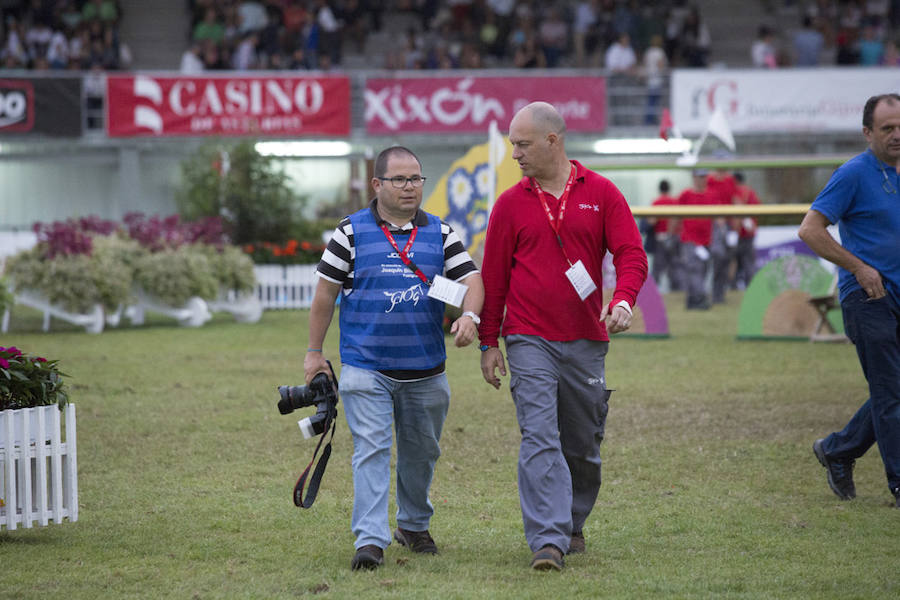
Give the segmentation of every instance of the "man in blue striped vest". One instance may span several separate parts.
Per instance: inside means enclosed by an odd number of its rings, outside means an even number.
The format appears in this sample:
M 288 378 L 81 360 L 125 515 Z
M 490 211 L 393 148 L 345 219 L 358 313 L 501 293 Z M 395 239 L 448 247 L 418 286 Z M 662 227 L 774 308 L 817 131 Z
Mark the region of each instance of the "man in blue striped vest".
M 350 525 L 356 537 L 352 569 L 374 569 L 383 563 L 383 549 L 391 543 L 388 515 L 392 426 L 397 430 L 397 526 L 393 538 L 416 553 L 437 554 L 437 547 L 428 530 L 433 508 L 427 496 L 440 450 L 439 440 L 449 404 L 450 390 L 444 370 L 446 356 L 442 323 L 446 301 L 462 306 L 463 314 L 450 327 L 457 347 L 466 346 L 475 340 L 484 294 L 480 273 L 456 233 L 437 217 L 420 210 L 424 183 L 420 161 L 411 150 L 397 146 L 384 150 L 375 161 L 372 183 L 376 196 L 369 206 L 341 220 L 317 268 L 319 278 L 310 313 L 309 342 L 304 364 L 307 385 L 318 372 L 329 372 L 322 346 L 340 293 L 340 390 L 345 414 L 355 444 L 352 462 L 355 501 Z

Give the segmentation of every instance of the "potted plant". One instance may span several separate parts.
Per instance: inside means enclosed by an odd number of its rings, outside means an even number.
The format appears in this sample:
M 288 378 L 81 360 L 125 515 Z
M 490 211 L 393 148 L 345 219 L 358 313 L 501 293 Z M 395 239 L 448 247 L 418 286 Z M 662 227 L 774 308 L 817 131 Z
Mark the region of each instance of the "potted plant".
M 0 347 L 0 411 L 54 405 L 62 409 L 69 401 L 63 378 L 64 374 L 58 370 L 58 361 L 26 354 L 14 347 Z
M 8 258 L 6 273 L 20 301 L 80 325 L 95 333 L 102 331 L 104 309 L 108 315 L 131 300 L 132 264 L 143 251 L 139 245 L 122 234 L 115 223 L 94 218 L 84 218 L 46 224 L 36 224 L 34 228 L 38 238 L 38 245 Z
M 29 528 L 33 522 L 46 526 L 50 520 L 59 523 L 64 518 L 77 521 L 77 469 L 75 423 L 75 405 L 69 403 L 62 372 L 58 370 L 58 361 L 28 354 L 14 347 L 0 347 L 0 455 L 0 525 L 14 530 L 20 523 Z M 60 413 L 65 406 L 65 441 L 62 436 Z

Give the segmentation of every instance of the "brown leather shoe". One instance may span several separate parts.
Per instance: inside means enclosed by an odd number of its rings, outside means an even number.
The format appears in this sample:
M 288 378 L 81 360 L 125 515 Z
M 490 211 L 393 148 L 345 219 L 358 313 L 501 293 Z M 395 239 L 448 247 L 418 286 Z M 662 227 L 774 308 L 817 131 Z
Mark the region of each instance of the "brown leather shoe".
M 351 569 L 354 571 L 362 569 L 371 570 L 375 569 L 383 564 L 383 551 L 380 547 L 373 545 L 364 545 L 357 550 L 351 562 Z
M 560 549 L 553 545 L 547 544 L 534 553 L 530 568 L 537 570 L 545 571 L 553 569 L 559 571 L 564 567 L 563 553 Z
M 407 547 L 412 551 L 416 553 L 427 554 L 437 554 L 438 550 L 436 545 L 428 530 L 419 532 L 403 529 L 398 527 L 394 533 L 395 540 L 402 545 Z
M 586 549 L 585 539 L 582 531 L 572 532 L 569 548 L 567 554 L 573 554 L 584 553 Z

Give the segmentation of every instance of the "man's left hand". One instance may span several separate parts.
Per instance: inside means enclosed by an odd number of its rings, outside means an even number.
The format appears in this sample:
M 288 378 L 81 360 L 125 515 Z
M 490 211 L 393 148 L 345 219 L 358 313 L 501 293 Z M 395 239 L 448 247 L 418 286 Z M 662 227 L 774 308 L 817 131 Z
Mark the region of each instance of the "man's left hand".
M 456 347 L 463 347 L 469 345 L 476 337 L 478 333 L 477 327 L 472 319 L 468 316 L 461 316 L 451 325 L 450 333 L 454 335 L 454 343 Z
M 609 312 L 609 305 L 605 304 L 600 315 L 600 319 L 606 322 L 607 331 L 611 334 L 622 332 L 630 328 L 632 317 L 631 313 L 621 306 L 615 306 L 611 312 Z

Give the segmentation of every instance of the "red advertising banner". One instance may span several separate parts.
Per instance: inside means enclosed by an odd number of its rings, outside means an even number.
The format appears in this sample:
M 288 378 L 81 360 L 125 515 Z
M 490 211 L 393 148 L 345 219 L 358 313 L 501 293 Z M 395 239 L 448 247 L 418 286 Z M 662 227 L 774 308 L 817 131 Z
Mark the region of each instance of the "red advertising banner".
M 111 137 L 160 136 L 307 136 L 311 135 L 348 136 L 350 131 L 350 81 L 346 76 L 247 76 L 157 77 L 149 75 L 123 76 L 110 75 L 107 79 L 107 134 Z
M 540 100 L 552 103 L 566 120 L 567 129 L 571 131 L 600 132 L 606 129 L 606 83 L 604 77 L 522 77 L 395 78 L 367 79 L 365 91 L 365 119 L 367 134 L 420 133 L 458 133 L 485 132 L 490 122 L 496 120 L 500 129 L 505 131 L 514 113 L 528 103 Z

